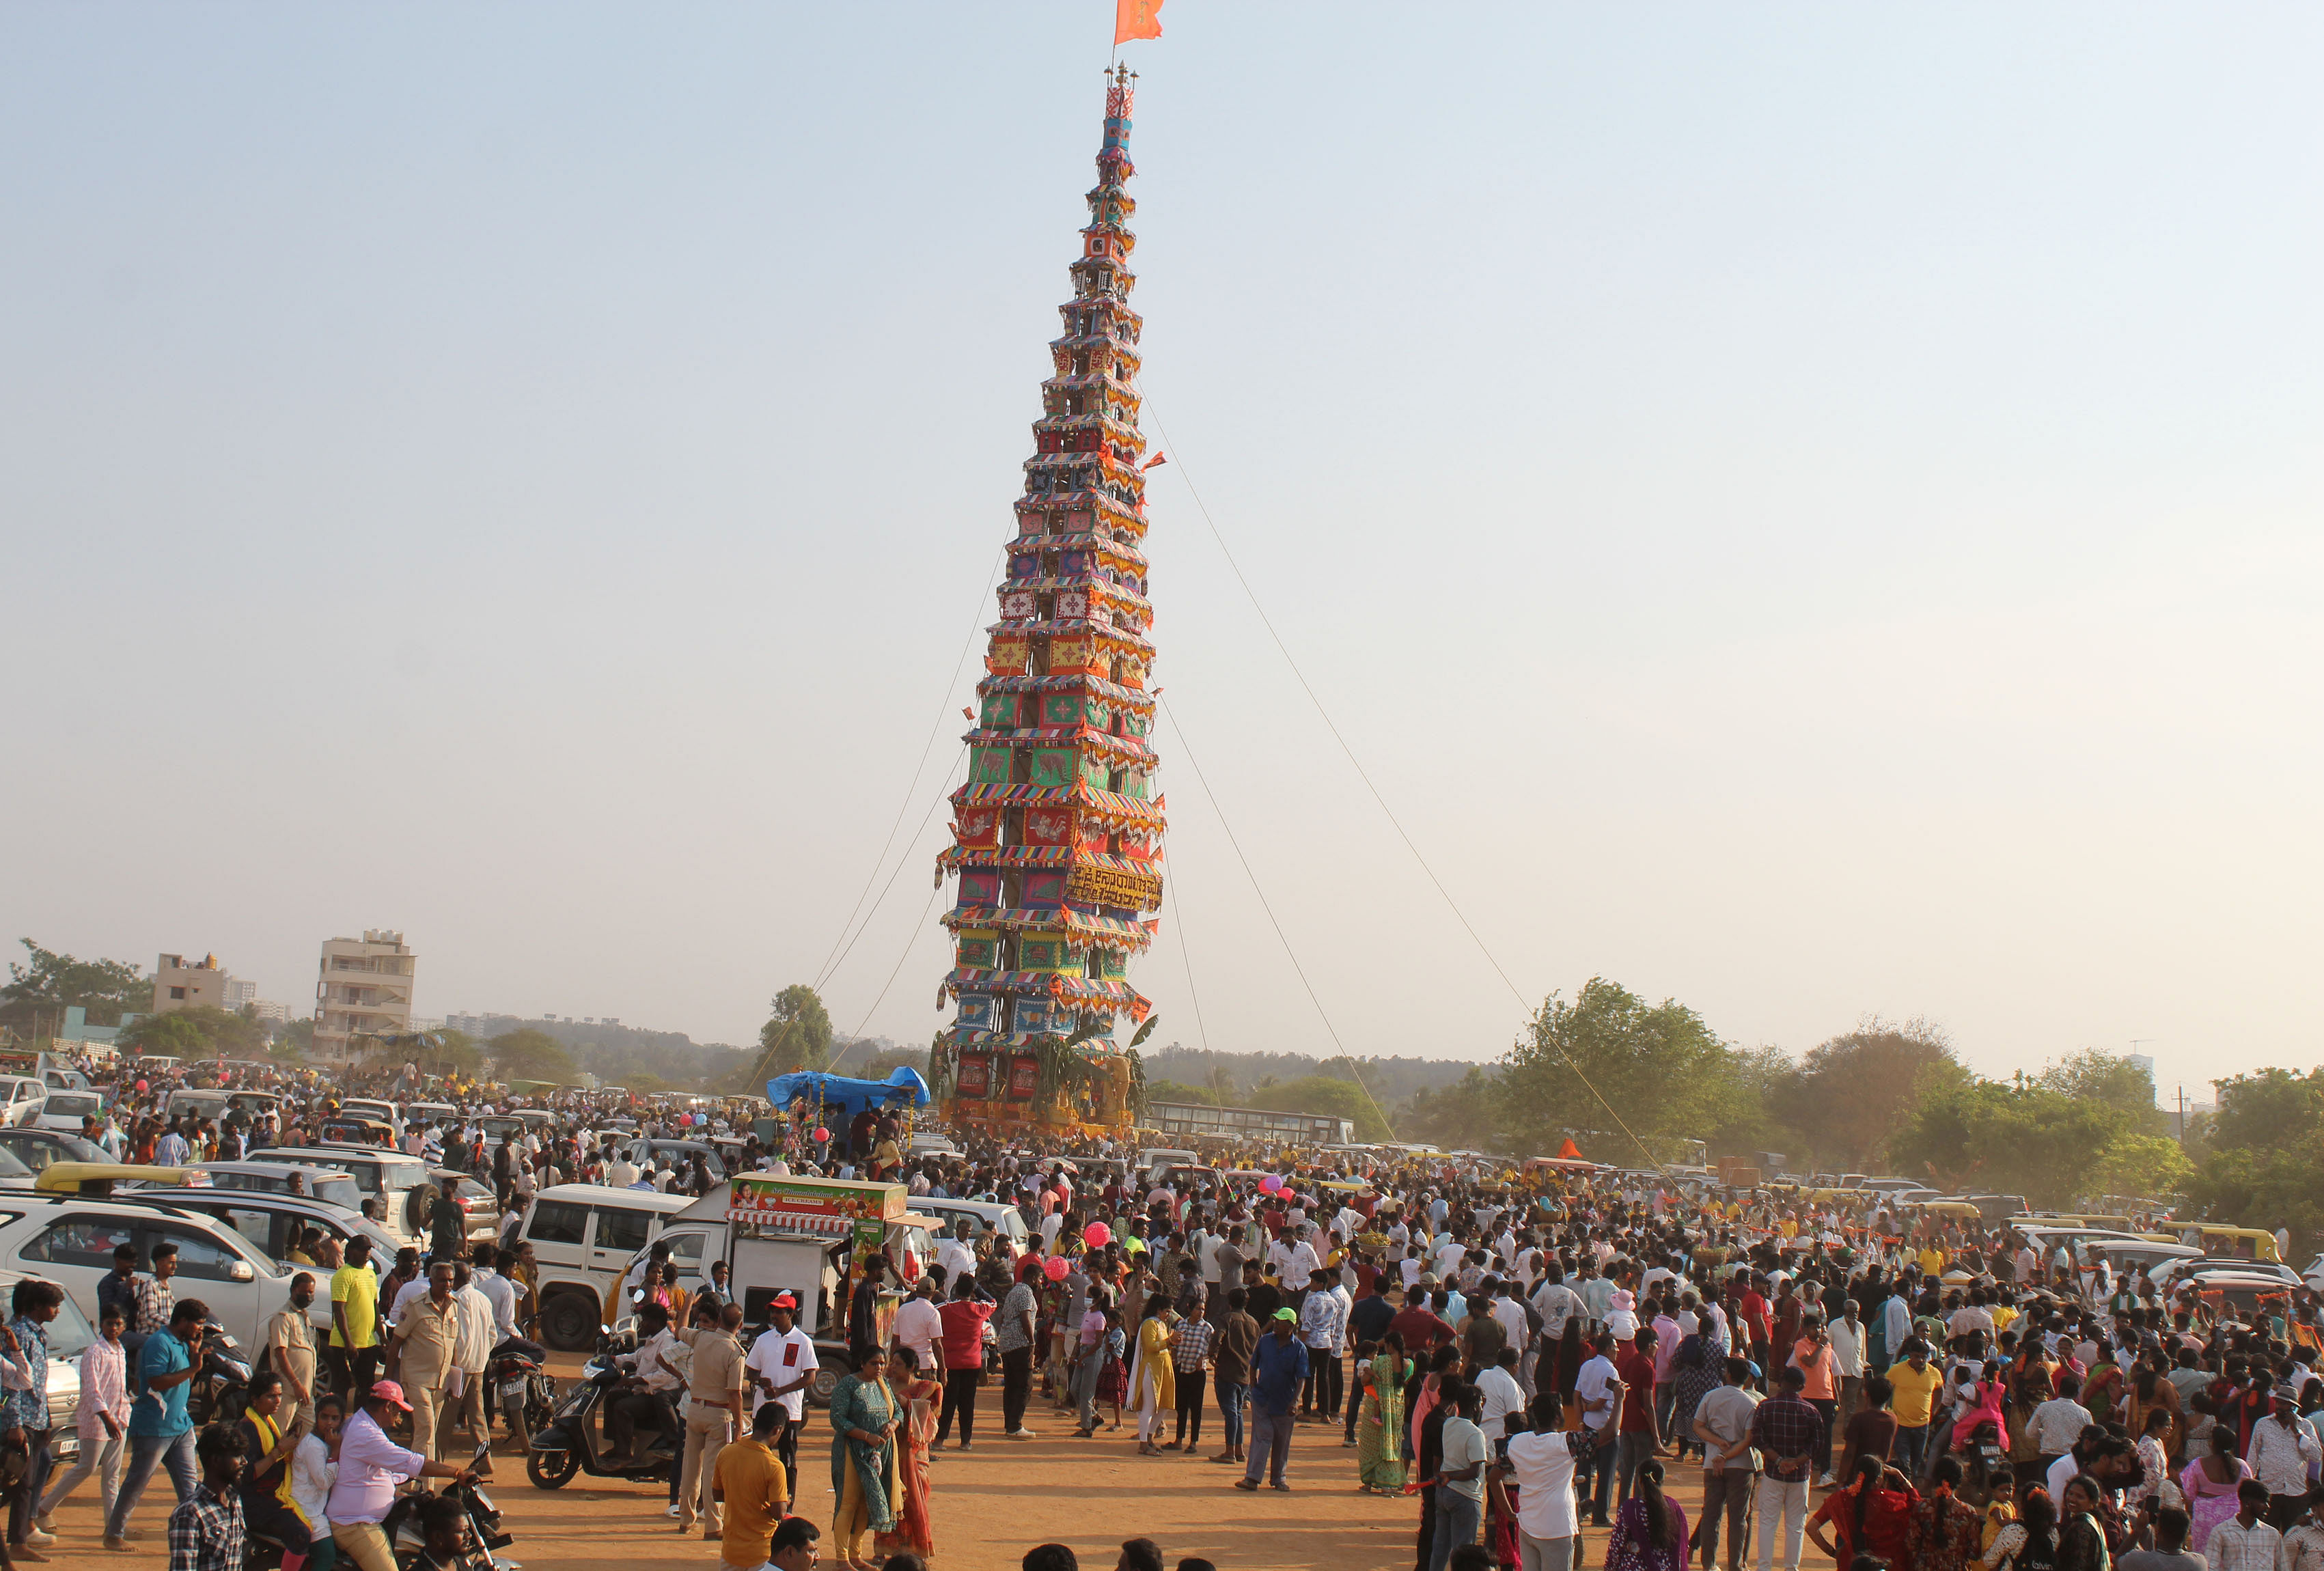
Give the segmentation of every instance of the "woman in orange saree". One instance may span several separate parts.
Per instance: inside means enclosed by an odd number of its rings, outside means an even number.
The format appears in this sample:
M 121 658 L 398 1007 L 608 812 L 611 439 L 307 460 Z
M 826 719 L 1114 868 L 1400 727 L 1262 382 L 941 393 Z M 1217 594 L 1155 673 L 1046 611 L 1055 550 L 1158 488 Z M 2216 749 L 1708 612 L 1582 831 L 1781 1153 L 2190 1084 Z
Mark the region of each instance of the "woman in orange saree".
M 943 1393 L 942 1386 L 919 1370 L 915 1352 L 899 1346 L 890 1355 L 899 1373 L 897 1396 L 904 1412 L 898 1431 L 898 1465 L 902 1498 L 893 1531 L 874 1535 L 874 1552 L 882 1557 L 908 1552 L 927 1559 L 934 1555 L 929 1450 L 936 1426 L 936 1413 Z

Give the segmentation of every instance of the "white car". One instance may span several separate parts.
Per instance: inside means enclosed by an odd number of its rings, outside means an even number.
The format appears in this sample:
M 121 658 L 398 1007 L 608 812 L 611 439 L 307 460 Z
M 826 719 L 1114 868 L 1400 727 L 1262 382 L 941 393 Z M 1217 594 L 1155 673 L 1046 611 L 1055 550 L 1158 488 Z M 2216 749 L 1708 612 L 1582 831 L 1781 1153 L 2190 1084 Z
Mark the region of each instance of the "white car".
M 0 1125 L 14 1125 L 32 1123 L 38 1117 L 50 1090 L 42 1080 L 34 1077 L 0 1077 Z
M 78 1135 L 81 1134 L 83 1117 L 93 1116 L 103 1119 L 103 1098 L 94 1091 L 51 1089 L 47 1094 L 37 1115 L 30 1121 L 32 1126 Z
M 112 1271 L 114 1249 L 125 1242 L 135 1248 L 142 1270 L 150 1264 L 153 1246 L 165 1241 L 178 1246 L 178 1272 L 173 1286 L 178 1301 L 198 1298 L 209 1308 L 214 1318 L 245 1347 L 258 1347 L 265 1321 L 288 1302 L 290 1276 L 232 1229 L 207 1215 L 162 1206 L 97 1199 L 10 1194 L 6 1199 L 14 1217 L 0 1224 L 0 1271 L 41 1276 L 62 1285 L 86 1321 L 93 1323 L 98 1314 L 97 1282 Z
M 67 1464 L 79 1454 L 76 1427 L 80 1386 L 78 1364 L 79 1356 L 97 1337 L 69 1293 L 44 1333 L 48 1350 L 47 1390 L 51 1460 Z M 34 1273 L 0 1272 L 0 1304 L 7 1302 L 17 1282 Z
M 2306 1283 L 2320 1292 L 2324 1292 L 2324 1254 L 2319 1254 L 2308 1265 L 2301 1273 Z

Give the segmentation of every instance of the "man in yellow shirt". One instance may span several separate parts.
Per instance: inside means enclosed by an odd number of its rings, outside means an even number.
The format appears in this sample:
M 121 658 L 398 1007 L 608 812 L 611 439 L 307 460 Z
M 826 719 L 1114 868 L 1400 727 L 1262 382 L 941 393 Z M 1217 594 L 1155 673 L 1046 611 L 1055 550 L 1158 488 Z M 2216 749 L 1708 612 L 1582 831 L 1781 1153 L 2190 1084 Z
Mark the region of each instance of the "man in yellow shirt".
M 1890 1410 L 1897 1423 L 1893 1457 L 1908 1479 L 1919 1480 L 1932 1419 L 1934 1396 L 1942 1380 L 1941 1373 L 1931 1362 L 1928 1344 L 1915 1336 L 1904 1343 L 1904 1362 L 1892 1365 L 1886 1373 L 1892 1388 Z
M 343 1396 L 349 1391 L 368 1392 L 378 1374 L 377 1301 L 378 1279 L 370 1267 L 371 1241 L 360 1233 L 346 1241 L 344 1263 L 331 1277 L 332 1324 L 328 1358 L 331 1373 Z
M 714 1470 L 714 1501 L 723 1508 L 721 1559 L 726 1571 L 755 1571 L 770 1560 L 772 1537 L 789 1503 L 789 1483 L 774 1448 L 774 1439 L 788 1418 L 782 1402 L 770 1401 L 760 1405 L 749 1435 L 725 1446 L 717 1456 Z

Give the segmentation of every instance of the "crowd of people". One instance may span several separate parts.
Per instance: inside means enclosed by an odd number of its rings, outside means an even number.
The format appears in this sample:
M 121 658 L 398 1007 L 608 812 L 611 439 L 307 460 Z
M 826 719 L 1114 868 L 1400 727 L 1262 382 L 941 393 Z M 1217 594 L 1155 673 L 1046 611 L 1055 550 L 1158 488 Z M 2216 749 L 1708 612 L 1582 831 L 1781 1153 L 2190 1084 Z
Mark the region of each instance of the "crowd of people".
M 973 1447 L 989 1383 L 1003 1441 L 1034 1438 L 1038 1402 L 1075 1441 L 1122 1444 L 1144 1460 L 1206 1458 L 1244 1493 L 1350 1487 L 1411 1504 L 1416 1571 L 1487 1566 L 1546 1571 L 1579 1566 L 1584 1528 L 1605 1529 L 1608 1571 L 1675 1571 L 1691 1562 L 1794 1571 L 1808 1543 L 1854 1570 L 1956 1571 L 2180 1570 L 2324 1571 L 2324 1532 L 2313 1516 L 2323 1392 L 2317 1295 L 2301 1287 L 2244 1323 L 2200 1292 L 2043 1250 L 1998 1220 L 1893 1213 L 1876 1199 L 1729 1191 L 1636 1175 L 1517 1172 L 1490 1162 L 1243 1151 L 1147 1174 L 1128 1144 L 960 1136 L 956 1149 L 916 1154 L 906 1116 L 775 1108 L 771 1125 L 561 1098 L 544 1120 L 488 1138 L 481 1120 L 512 1106 L 475 1088 L 404 1139 L 493 1188 L 515 1237 L 530 1196 L 564 1181 L 708 1192 L 716 1180 L 699 1161 L 640 1166 L 626 1154 L 633 1135 L 724 1136 L 733 1170 L 890 1180 L 918 1196 L 1015 1207 L 1028 1246 L 964 1219 L 924 1258 L 857 1282 L 844 1310 L 849 1363 L 828 1402 L 831 1557 L 857 1571 L 904 1571 L 936 1554 L 943 1516 L 932 1464 L 946 1447 Z M 286 1358 L 244 1444 L 240 1500 L 279 1527 L 273 1500 L 310 1528 L 312 1558 L 380 1566 L 329 1477 L 360 1429 L 365 1466 L 415 1477 L 440 1468 L 454 1429 L 492 1417 L 441 1395 L 468 1341 L 523 1334 L 534 1304 L 522 1254 L 448 1237 L 393 1264 L 317 1258 L 335 1307 L 327 1346 Z M 627 1446 L 636 1417 L 665 1411 L 684 1429 L 668 1511 L 743 1570 L 822 1550 L 798 1498 L 816 1341 L 783 1299 L 751 1340 L 722 1266 L 690 1282 L 650 1255 L 626 1282 L 641 1310 L 638 1401 L 610 1404 L 607 1438 Z M 124 1081 L 100 1136 L 146 1160 L 218 1158 L 251 1144 L 313 1142 L 341 1087 L 293 1088 L 279 1116 L 219 1127 L 168 1116 L 165 1088 Z M 141 1432 L 137 1412 L 169 1392 L 134 1346 L 124 1476 L 108 1513 L 108 1545 L 158 1465 L 198 1520 L 213 1463 L 200 1442 Z M 106 1341 L 177 1339 L 160 1263 L 124 1274 Z M 1670 1469 L 1701 1469 L 1695 1521 L 1672 1499 Z M 413 1413 L 413 1449 L 379 1451 L 396 1412 Z M 349 1268 L 381 1279 L 366 1304 Z

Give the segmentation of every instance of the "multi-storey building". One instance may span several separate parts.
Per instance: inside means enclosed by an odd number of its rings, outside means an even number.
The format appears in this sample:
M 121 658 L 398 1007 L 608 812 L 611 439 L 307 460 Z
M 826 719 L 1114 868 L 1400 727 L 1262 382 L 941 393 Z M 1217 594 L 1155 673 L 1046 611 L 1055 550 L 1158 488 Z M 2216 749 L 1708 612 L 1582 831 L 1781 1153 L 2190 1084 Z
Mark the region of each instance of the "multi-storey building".
M 406 1033 L 411 1028 L 413 980 L 416 959 L 399 931 L 365 930 L 361 939 L 334 938 L 323 943 L 316 997 L 312 1055 L 322 1061 L 347 1061 L 367 1056 L 375 1039 Z
M 158 955 L 152 997 L 152 1012 L 157 1014 L 199 1006 L 228 1007 L 229 990 L 235 984 L 213 954 L 206 955 L 200 961 L 189 965 L 181 954 Z

